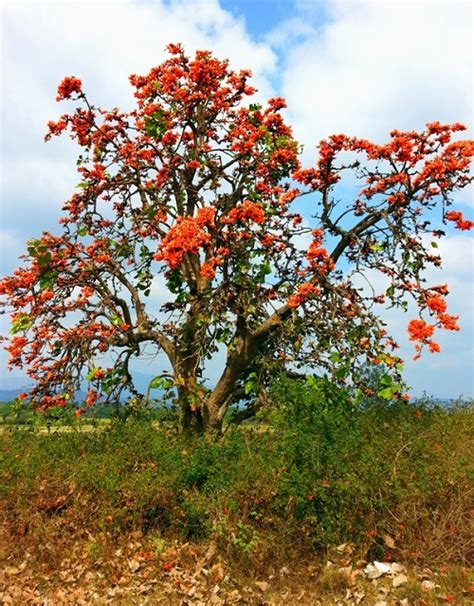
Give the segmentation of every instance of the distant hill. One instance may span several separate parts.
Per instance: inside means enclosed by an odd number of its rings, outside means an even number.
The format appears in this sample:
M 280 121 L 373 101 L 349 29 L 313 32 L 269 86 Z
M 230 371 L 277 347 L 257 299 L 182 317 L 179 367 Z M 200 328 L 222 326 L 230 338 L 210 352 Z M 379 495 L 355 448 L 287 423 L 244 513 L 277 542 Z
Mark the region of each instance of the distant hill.
M 0 402 L 9 402 L 15 399 L 21 393 L 25 391 L 25 389 L 0 389 Z
M 12 389 L 0 389 L 0 402 L 10 402 L 16 398 L 17 398 L 20 393 L 24 392 L 28 392 L 29 387 L 22 387 L 24 388 Z M 86 394 L 84 391 L 80 390 L 80 391 L 76 393 L 76 400 L 80 402 L 85 400 Z
M 29 381 L 28 377 L 20 377 L 0 376 L 0 402 L 9 402 L 15 399 L 21 392 L 28 392 L 32 385 Z M 151 380 L 154 378 L 154 375 L 149 375 L 135 371 L 133 371 L 135 385 L 138 391 L 145 394 Z M 82 387 L 76 394 L 75 398 L 77 402 L 83 402 L 86 397 L 87 384 L 83 383 Z M 152 390 L 152 398 L 159 399 L 162 390 Z M 126 401 L 129 396 L 123 393 L 120 401 Z

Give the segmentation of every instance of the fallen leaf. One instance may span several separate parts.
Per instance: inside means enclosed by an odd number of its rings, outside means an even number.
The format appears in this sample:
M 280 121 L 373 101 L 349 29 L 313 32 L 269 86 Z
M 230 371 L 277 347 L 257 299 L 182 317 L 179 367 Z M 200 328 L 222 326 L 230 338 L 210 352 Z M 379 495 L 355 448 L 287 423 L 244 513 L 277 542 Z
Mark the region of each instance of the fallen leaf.
M 383 572 L 377 568 L 374 564 L 370 563 L 364 568 L 364 573 L 365 573 L 368 579 L 376 579 L 382 576 Z
M 406 571 L 406 567 L 399 563 L 395 562 L 390 564 L 391 567 L 391 571 L 394 573 L 400 573 Z
M 394 539 L 391 536 L 387 534 L 386 533 L 383 537 L 384 542 L 387 547 L 391 549 L 393 549 L 396 547 Z
M 129 561 L 129 567 L 132 573 L 134 573 L 138 571 L 140 567 L 140 563 L 138 560 L 134 559 L 130 560 Z
M 391 567 L 390 563 L 389 563 L 374 561 L 374 565 L 382 574 L 386 574 L 390 572 L 391 571 Z
M 406 575 L 402 574 L 399 574 L 393 578 L 392 585 L 395 589 L 407 583 L 408 579 Z
M 431 591 L 435 589 L 435 583 L 432 581 L 426 579 L 422 581 L 421 586 L 424 592 L 425 591 Z
M 262 581 L 257 581 L 253 584 L 257 587 L 263 592 L 265 592 L 268 590 L 269 586 L 270 585 L 266 582 Z

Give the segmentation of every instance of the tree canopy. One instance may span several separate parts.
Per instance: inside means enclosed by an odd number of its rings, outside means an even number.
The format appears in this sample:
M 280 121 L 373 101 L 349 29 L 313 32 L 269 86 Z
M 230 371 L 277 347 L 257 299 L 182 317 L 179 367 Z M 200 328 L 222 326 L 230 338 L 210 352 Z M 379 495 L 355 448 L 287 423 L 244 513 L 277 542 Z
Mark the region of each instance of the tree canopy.
M 22 266 L 0 282 L 4 310 L 12 314 L 12 334 L 5 338 L 11 366 L 25 367 L 35 384 L 29 396 L 39 408 L 66 405 L 85 379 L 89 384 L 85 405 L 118 398 L 123 390 L 144 401 L 152 388 L 172 389 L 184 428 L 218 433 L 230 404 L 241 403 L 240 417 L 253 414 L 265 401 L 265 384 L 281 368 L 308 368 L 364 391 L 361 367 L 373 362 L 386 368 L 386 397 L 404 397 L 396 348 L 378 314 L 377 307 L 389 304 L 405 308 L 407 295 L 416 301 L 420 314 L 408 322 L 408 338 L 414 342 L 417 357 L 426 346 L 432 353 L 441 350 L 434 338 L 436 329 L 459 330 L 457 318 L 447 312 L 447 286 L 425 282 L 424 269 L 442 264 L 436 249 L 447 222 L 464 231 L 474 226 L 452 207 L 454 193 L 470 183 L 469 169 L 474 143 L 452 136 L 466 127 L 429 122 L 421 133 L 393 131 L 384 145 L 340 133 L 320 142 L 315 166 L 302 167 L 300 147 L 282 116 L 285 100 L 273 97 L 264 105 L 250 101 L 254 94 L 248 69 L 237 72 L 205 50 L 189 59 L 180 45 L 169 45 L 169 58 L 145 76 L 131 75 L 137 106 L 130 112 L 93 106 L 77 77 L 66 77 L 58 88 L 57 100 L 76 99 L 80 107 L 50 123 L 46 139 L 68 132 L 81 148 L 76 167 L 82 181 L 64 206 L 60 234 L 45 233 L 29 242 Z M 156 377 L 145 395 L 134 389 L 130 361 L 143 355 L 166 354 L 170 371 Z M 359 288 L 358 275 L 385 275 L 389 286 L 380 291 Z M 204 379 L 208 360 L 223 361 L 221 374 L 214 386 Z M 339 198 L 344 178 L 350 184 Z

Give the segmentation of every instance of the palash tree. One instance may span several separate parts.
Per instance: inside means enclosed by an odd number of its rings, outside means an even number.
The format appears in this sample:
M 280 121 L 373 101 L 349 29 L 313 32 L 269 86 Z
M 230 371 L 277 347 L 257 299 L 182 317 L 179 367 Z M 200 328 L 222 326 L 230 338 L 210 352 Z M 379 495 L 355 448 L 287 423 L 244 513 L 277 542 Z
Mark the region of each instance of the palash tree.
M 47 139 L 68 131 L 82 148 L 77 170 L 82 175 L 76 193 L 65 203 L 60 235 L 45 233 L 29 243 L 23 266 L 0 283 L 4 309 L 12 314 L 12 333 L 6 340 L 11 365 L 25 367 L 35 384 L 29 396 L 40 409 L 67 404 L 85 378 L 89 383 L 86 404 L 118 398 L 122 389 L 141 399 L 150 396 L 136 391 L 128 362 L 146 352 L 164 353 L 169 361 L 170 373 L 155 378 L 150 387 L 172 388 L 184 430 L 219 434 L 228 406 L 240 401 L 239 419 L 251 415 L 265 402 L 264 389 L 272 373 L 283 367 L 312 368 L 363 390 L 360 367 L 372 362 L 385 367 L 383 396 L 403 398 L 396 347 L 373 308 L 378 304 L 405 306 L 408 293 L 419 306 L 419 317 L 408 322 L 408 337 L 415 342 L 417 356 L 425 345 L 433 352 L 440 350 L 432 335 L 437 327 L 458 331 L 457 317 L 447 314 L 445 285 L 427 285 L 422 272 L 429 264 L 440 265 L 436 242 L 447 220 L 463 231 L 474 225 L 450 207 L 452 194 L 471 182 L 468 173 L 473 141 L 452 141 L 452 134 L 464 126 L 429 123 L 422 132 L 392 132 L 386 145 L 339 134 L 321 142 L 316 165 L 304 169 L 299 162 L 299 146 L 280 114 L 286 103 L 280 98 L 271 98 L 265 106 L 244 102 L 256 92 L 248 83 L 250 71 L 235 72 L 207 51 L 200 51 L 190 60 L 179 45 L 169 45 L 170 58 L 146 76 L 131 76 L 138 108 L 128 113 L 97 108 L 88 101 L 79 79 L 67 76 L 59 86 L 57 100 L 74 99 L 82 106 L 49 125 Z M 384 292 L 359 290 L 355 275 L 380 272 L 390 281 Z M 357 193 L 339 201 L 334 190 L 345 173 L 359 180 Z M 224 360 L 222 373 L 213 387 L 204 380 L 206 360 Z M 311 226 L 294 209 L 296 199 L 303 197 L 307 216 L 313 215 Z M 159 290 L 163 304 L 157 304 L 152 288 Z

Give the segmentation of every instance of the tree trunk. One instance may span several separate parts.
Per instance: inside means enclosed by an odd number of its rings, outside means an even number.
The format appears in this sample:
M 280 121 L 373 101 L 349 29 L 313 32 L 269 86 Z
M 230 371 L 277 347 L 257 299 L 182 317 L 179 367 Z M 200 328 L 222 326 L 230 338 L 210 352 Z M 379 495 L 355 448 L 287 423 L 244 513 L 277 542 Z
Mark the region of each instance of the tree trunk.
M 235 350 L 228 354 L 226 365 L 222 374 L 213 391 L 206 399 L 202 407 L 203 425 L 205 433 L 219 435 L 222 431 L 223 420 L 234 395 L 237 382 L 254 358 L 257 349 L 259 344 L 259 339 L 254 339 L 247 335 L 247 338 L 242 338 L 239 342 Z
M 224 392 L 221 388 L 210 393 L 197 383 L 194 377 L 188 377 L 186 382 L 178 388 L 177 404 L 179 408 L 180 418 L 180 432 L 187 434 L 192 434 L 214 436 L 220 435 L 222 428 L 222 424 L 228 402 L 232 395 L 232 389 L 236 379 L 232 379 L 232 384 L 229 383 L 228 388 Z
M 220 435 L 222 428 L 222 419 L 209 406 L 209 397 L 204 397 L 198 405 L 195 398 L 186 391 L 179 390 L 178 399 L 177 403 L 180 410 L 180 432 L 186 434 L 216 436 Z
M 175 375 L 178 388 L 178 403 L 181 415 L 181 431 L 187 433 L 198 433 L 216 437 L 220 435 L 222 431 L 223 420 L 234 395 L 237 382 L 254 358 L 260 343 L 265 337 L 266 331 L 262 331 L 262 334 L 254 335 L 247 333 L 234 341 L 234 348 L 228 352 L 226 365 L 213 391 L 210 393 L 198 383 L 196 375 L 198 360 L 194 354 L 190 353 L 191 349 L 180 348 L 181 356 L 175 363 Z M 269 330 L 273 327 L 275 323 L 269 323 Z

